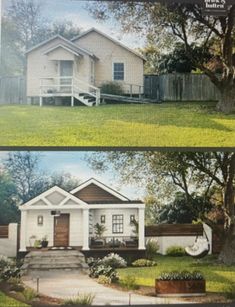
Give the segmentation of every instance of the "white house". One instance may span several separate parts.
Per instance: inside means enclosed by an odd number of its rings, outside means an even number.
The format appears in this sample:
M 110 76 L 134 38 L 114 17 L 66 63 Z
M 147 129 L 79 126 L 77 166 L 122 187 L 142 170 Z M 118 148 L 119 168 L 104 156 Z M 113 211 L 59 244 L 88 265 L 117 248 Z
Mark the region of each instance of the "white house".
M 24 204 L 20 207 L 21 213 L 20 251 L 25 252 L 34 246 L 34 240 L 41 240 L 45 235 L 49 242 L 48 247 L 72 247 L 83 250 L 95 249 L 122 248 L 129 248 L 143 250 L 145 249 L 145 228 L 144 224 L 145 206 L 141 201 L 131 200 L 104 184 L 94 179 L 89 179 L 70 192 L 68 192 L 56 186 L 46 191 Z M 97 237 L 95 233 L 95 224 L 105 225 L 105 231 L 101 236 Z M 138 231 L 136 232 L 132 222 L 135 219 L 138 223 Z
M 140 54 L 96 29 L 92 28 L 76 37 L 70 41 L 59 35 L 43 42 L 27 51 L 27 97 L 32 101 L 39 98 L 41 106 L 45 97 L 56 97 L 56 104 L 62 104 L 62 97 L 70 97 L 72 106 L 78 101 L 88 106 L 97 105 L 100 101 L 100 88 L 102 84 L 113 81 L 118 83 L 122 86 L 124 93 L 139 94 L 143 93 L 144 71 L 144 63 L 145 59 Z

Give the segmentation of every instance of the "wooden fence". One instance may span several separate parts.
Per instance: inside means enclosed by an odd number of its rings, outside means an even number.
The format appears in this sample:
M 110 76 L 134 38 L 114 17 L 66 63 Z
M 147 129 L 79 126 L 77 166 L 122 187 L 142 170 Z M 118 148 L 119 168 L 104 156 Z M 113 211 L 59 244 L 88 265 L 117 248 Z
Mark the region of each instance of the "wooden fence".
M 160 224 L 158 225 L 146 226 L 145 229 L 145 236 L 147 237 L 151 237 L 158 236 L 156 237 L 163 236 L 202 236 L 203 234 L 203 225 L 201 224 Z
M 3 239 L 8 238 L 9 233 L 9 229 L 8 225 L 6 226 L 0 226 L 0 238 Z
M 0 104 L 25 104 L 27 103 L 26 92 L 26 81 L 25 77 L 21 76 L 11 77 L 1 77 L 0 75 Z
M 145 75 L 144 80 L 144 93 L 147 98 L 155 99 L 159 101 L 217 101 L 219 98 L 219 93 L 217 89 L 207 76 L 203 74 L 182 74 L 178 73 L 176 74 L 150 75 Z

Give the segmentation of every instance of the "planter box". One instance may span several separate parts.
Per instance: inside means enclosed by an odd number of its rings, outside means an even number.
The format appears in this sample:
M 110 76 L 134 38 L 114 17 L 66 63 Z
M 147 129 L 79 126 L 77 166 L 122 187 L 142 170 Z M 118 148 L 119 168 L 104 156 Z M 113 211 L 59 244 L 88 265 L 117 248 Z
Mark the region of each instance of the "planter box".
M 205 295 L 206 291 L 206 284 L 205 280 L 189 280 L 185 281 L 181 280 L 171 280 L 167 281 L 159 280 L 155 279 L 155 287 L 156 295 L 159 296 L 165 296 L 163 297 L 170 296 L 200 296 Z

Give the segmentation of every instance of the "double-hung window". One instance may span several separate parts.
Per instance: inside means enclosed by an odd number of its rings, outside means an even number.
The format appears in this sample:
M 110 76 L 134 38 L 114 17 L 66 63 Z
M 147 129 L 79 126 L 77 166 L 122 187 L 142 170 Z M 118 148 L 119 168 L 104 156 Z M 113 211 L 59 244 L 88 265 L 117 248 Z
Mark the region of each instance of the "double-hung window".
M 113 80 L 116 81 L 124 81 L 124 63 L 119 62 L 115 62 L 114 64 L 113 62 Z
M 115 233 L 123 233 L 123 215 L 113 215 L 112 218 L 112 232 Z

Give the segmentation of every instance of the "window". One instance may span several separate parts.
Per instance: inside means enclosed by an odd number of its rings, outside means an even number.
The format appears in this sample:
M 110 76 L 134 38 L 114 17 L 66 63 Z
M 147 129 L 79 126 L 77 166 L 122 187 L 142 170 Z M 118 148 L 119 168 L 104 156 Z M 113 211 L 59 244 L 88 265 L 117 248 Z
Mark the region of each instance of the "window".
M 115 233 L 123 233 L 123 215 L 113 215 L 112 218 L 112 232 Z
M 133 223 L 131 222 L 135 221 L 135 215 L 130 215 L 130 222 Z
M 43 216 L 38 216 L 37 220 L 37 224 L 41 226 L 42 224 L 43 226 Z
M 119 80 L 123 81 L 124 79 L 124 63 L 113 63 L 113 80 L 117 81 Z
M 105 222 L 105 215 L 101 215 L 100 220 L 103 225 Z

